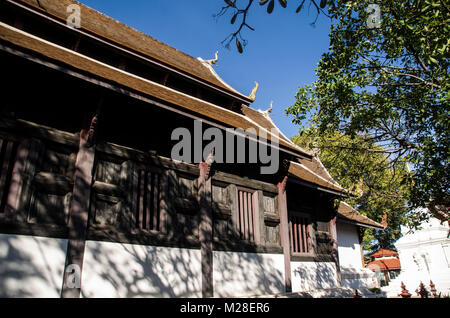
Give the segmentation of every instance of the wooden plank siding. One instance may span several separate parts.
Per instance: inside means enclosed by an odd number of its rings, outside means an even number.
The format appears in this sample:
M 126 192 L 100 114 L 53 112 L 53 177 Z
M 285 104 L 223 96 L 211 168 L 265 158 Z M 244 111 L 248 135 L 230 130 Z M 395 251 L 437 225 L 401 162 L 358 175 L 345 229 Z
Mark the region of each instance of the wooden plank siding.
M 17 142 L 0 136 L 0 168 L 1 166 L 0 175 L 0 214 L 4 214 L 7 206 L 8 193 L 9 193 L 15 160 L 15 155 L 17 148 Z

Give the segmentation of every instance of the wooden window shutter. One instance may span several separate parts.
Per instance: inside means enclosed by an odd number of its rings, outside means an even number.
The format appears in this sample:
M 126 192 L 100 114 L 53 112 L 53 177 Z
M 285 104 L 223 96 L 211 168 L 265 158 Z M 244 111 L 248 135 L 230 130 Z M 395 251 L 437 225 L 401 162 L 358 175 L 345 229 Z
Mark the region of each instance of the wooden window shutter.
M 312 235 L 311 226 L 309 216 L 300 213 L 294 212 L 289 212 L 289 228 L 290 236 L 291 254 L 313 254 Z
M 151 230 L 165 233 L 166 227 L 166 210 L 167 174 L 159 169 L 144 168 L 140 167 L 137 171 L 137 178 L 136 182 L 137 192 L 137 200 L 135 206 L 135 214 L 136 228 L 144 230 Z
M 240 236 L 240 239 L 256 243 L 260 243 L 260 232 L 258 200 L 257 196 L 257 191 L 252 190 L 240 187 L 236 187 L 237 195 L 237 204 L 236 227 Z

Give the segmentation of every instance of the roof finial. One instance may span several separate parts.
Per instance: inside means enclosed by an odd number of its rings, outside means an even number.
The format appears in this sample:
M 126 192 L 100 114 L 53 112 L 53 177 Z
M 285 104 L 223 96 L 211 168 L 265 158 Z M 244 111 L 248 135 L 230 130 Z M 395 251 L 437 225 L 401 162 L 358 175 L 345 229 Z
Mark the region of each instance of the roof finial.
M 265 112 L 264 110 L 263 113 L 265 116 L 270 116 L 271 111 L 272 113 L 273 105 L 273 101 L 271 101 L 270 104 L 269 110 L 268 108 Z
M 256 98 L 256 93 L 258 89 L 259 85 L 259 83 L 255 81 L 255 86 L 252 91 L 250 95 L 249 96 L 250 99 L 254 101 Z
M 215 54 L 215 59 L 206 60 L 207 63 L 212 66 L 212 65 L 217 63 L 218 61 L 218 51 L 216 51 Z

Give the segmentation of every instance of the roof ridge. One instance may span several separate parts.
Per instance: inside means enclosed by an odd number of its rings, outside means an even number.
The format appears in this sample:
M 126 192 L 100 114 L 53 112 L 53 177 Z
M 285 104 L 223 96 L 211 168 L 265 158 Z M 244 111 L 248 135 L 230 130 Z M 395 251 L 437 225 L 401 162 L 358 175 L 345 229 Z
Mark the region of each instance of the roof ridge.
M 308 167 L 301 163 L 293 161 L 290 161 L 293 163 L 297 165 L 299 165 L 303 168 L 309 172 L 313 174 L 327 183 L 337 187 L 343 190 L 347 190 L 341 186 L 340 185 L 331 183 L 330 181 L 314 172 L 314 171 L 308 168 Z
M 279 127 L 275 124 L 270 116 L 265 116 L 263 111 L 259 109 L 255 109 L 251 107 L 246 105 L 242 105 L 242 107 L 244 107 L 254 113 L 262 116 L 267 120 L 268 120 L 271 125 L 276 129 L 284 140 L 296 149 L 310 156 L 312 156 L 312 154 L 307 150 L 301 147 L 294 143 L 285 135 L 284 134 Z M 247 114 L 244 116 L 248 118 Z
M 340 201 L 339 204 L 340 204 L 338 208 L 338 213 L 344 217 L 347 218 L 349 217 L 344 213 L 351 214 L 361 217 L 363 221 L 364 220 L 368 222 L 367 224 L 376 225 L 377 227 L 384 228 L 384 227 L 381 223 L 377 222 L 361 213 L 357 210 L 351 206 L 351 205 L 344 201 Z M 341 209 L 341 203 L 351 209 L 349 210 L 351 211 L 339 211 L 340 207 Z
M 75 4 L 80 6 L 82 14 L 81 25 L 81 30 L 88 32 L 108 40 L 115 44 L 137 52 L 143 56 L 183 74 L 193 77 L 201 81 L 235 95 L 237 91 L 220 81 L 210 72 L 203 68 L 203 64 L 196 58 L 186 53 L 143 32 L 105 14 L 87 5 L 75 0 L 41 0 L 38 2 L 35 0 L 9 0 L 18 5 L 25 5 L 39 11 L 44 14 L 62 20 L 66 20 L 68 15 L 66 8 L 71 4 Z M 241 98 L 246 95 L 239 93 L 237 97 Z
M 213 74 L 221 83 L 231 90 L 240 95 L 246 98 L 248 98 L 248 96 L 246 96 L 242 93 L 238 91 L 232 87 L 227 83 L 220 77 L 212 66 L 207 61 L 200 57 L 198 57 L 197 60 Z

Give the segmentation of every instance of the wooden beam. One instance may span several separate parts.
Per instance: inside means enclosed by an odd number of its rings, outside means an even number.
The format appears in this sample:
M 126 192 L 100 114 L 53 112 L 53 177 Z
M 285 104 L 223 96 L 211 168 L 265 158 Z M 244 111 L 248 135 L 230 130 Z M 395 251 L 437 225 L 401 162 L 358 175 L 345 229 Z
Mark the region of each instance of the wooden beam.
M 81 41 L 81 37 L 79 36 L 77 36 L 73 45 L 72 48 L 73 51 L 78 52 L 79 46 Z
M 213 181 L 220 181 L 229 184 L 235 184 L 235 185 L 262 191 L 275 194 L 278 193 L 277 186 L 266 182 L 239 176 L 219 171 L 215 171 L 213 178 Z
M 126 69 L 127 61 L 125 57 L 121 57 L 120 60 L 118 68 L 125 71 Z
M 202 89 L 198 86 L 197 85 L 196 92 L 196 96 L 197 98 L 202 99 Z
M 169 77 L 169 73 L 165 73 L 161 81 L 161 84 L 165 86 L 167 85 L 167 82 Z
M 211 161 L 207 160 L 212 157 L 214 153 L 211 153 L 206 161 L 199 164 L 200 175 L 198 179 L 198 199 L 200 210 L 199 235 L 201 254 L 202 280 L 202 297 L 214 297 L 213 284 L 213 229 L 212 206 L 212 185 L 210 172 L 211 172 Z

